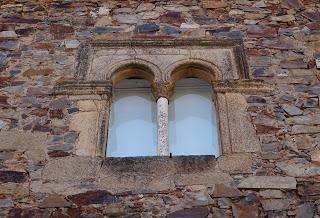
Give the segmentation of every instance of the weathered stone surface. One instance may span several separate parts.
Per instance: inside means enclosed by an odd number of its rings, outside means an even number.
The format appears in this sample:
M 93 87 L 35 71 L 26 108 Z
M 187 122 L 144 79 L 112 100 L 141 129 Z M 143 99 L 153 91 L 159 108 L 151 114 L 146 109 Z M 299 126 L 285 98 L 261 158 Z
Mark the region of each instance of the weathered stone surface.
M 66 200 L 62 196 L 54 194 L 50 194 L 50 195 L 46 197 L 43 201 L 38 204 L 39 208 L 53 208 L 70 207 L 71 205 L 71 203 Z
M 99 158 L 79 157 L 66 157 L 68 158 L 53 160 L 47 163 L 44 168 L 42 174 L 42 179 L 47 181 L 64 182 L 78 182 L 87 180 L 97 178 L 99 169 L 100 168 L 96 166 L 101 166 L 101 161 Z
M 262 206 L 265 211 L 270 211 L 274 210 L 279 211 L 288 210 L 290 207 L 290 203 L 288 199 L 264 199 L 266 200 L 261 200 Z
M 285 112 L 292 116 L 295 116 L 303 114 L 303 111 L 296 107 L 291 105 L 285 104 L 281 107 L 285 110 Z
M 320 133 L 320 126 L 304 125 L 294 125 L 292 128 L 292 129 L 291 133 L 294 134 L 312 133 L 310 134 L 314 133 Z
M 315 165 L 308 163 L 303 164 L 301 163 L 300 163 L 281 162 L 280 162 L 276 164 L 278 168 L 282 170 L 286 175 L 296 177 L 301 177 L 316 176 L 320 175 L 320 166 Z
M 213 188 L 213 192 L 211 194 L 212 197 L 237 197 L 242 196 L 241 190 L 240 192 L 236 187 L 228 186 L 227 186 L 223 184 L 215 184 Z
M 309 195 L 309 197 L 313 196 L 317 196 L 320 195 L 320 184 L 318 183 L 310 183 L 308 182 L 304 184 L 303 185 L 298 187 L 298 193 L 299 195 L 304 196 L 308 198 Z
M 70 125 L 70 130 L 74 131 L 79 132 L 79 139 L 76 145 L 77 151 L 77 155 L 84 156 L 93 156 L 96 154 L 97 150 L 97 138 L 96 136 L 98 128 L 99 111 L 94 111 L 92 112 L 83 112 L 75 114 L 72 117 Z M 87 125 L 82 125 L 83 122 L 87 123 L 85 124 Z
M 1 184 L 0 185 L 0 195 L 9 196 L 11 196 L 15 198 L 20 199 L 28 196 L 29 194 L 29 189 L 26 188 L 20 184 L 14 183 L 3 183 Z
M 27 173 L 23 172 L 11 171 L 0 171 L 0 182 L 6 182 L 21 183 L 26 181 L 27 177 Z
M 64 42 L 64 46 L 67 48 L 71 49 L 75 49 L 75 48 L 79 47 L 80 43 L 78 40 L 65 40 Z
M 138 7 L 136 10 L 136 12 L 140 13 L 138 12 L 150 11 L 154 9 L 155 7 L 156 6 L 152 3 L 146 3 L 142 2 Z
M 283 198 L 283 194 L 281 190 L 263 190 L 259 192 L 261 197 L 266 198 Z
M 247 33 L 248 33 L 250 37 L 265 38 L 271 37 L 275 37 L 277 34 L 276 30 L 273 28 L 268 27 L 264 26 L 254 25 L 250 25 L 248 28 Z
M 140 33 L 149 33 L 156 32 L 161 29 L 160 28 L 157 24 L 153 23 L 149 23 L 145 24 L 139 25 L 135 28 L 135 32 Z
M 32 133 L 14 130 L 10 130 L 12 131 L 0 131 L 1 144 L 0 145 L 0 150 L 27 150 L 42 149 L 47 137 L 45 133 L 34 132 Z
M 222 0 L 223 1 L 218 0 L 220 1 L 216 1 L 204 0 L 203 3 L 204 8 L 211 9 L 223 8 L 228 6 L 226 2 Z
M 27 70 L 22 74 L 27 77 L 36 76 L 47 76 L 53 73 L 53 70 L 51 69 L 32 69 L 32 68 Z
M 310 203 L 306 203 L 302 205 L 300 206 L 302 207 L 300 207 L 296 216 L 296 218 L 313 218 L 314 216 L 314 210 L 315 212 L 314 204 Z
M 4 208 L 13 207 L 14 206 L 13 202 L 11 198 L 7 197 L 8 198 L 5 198 L 1 200 L 0 201 L 0 208 Z
M 313 115 L 299 116 L 291 117 L 286 119 L 286 123 L 290 124 L 303 125 L 320 125 L 320 114 L 311 114 Z
M 252 205 L 234 204 L 233 203 L 232 208 L 233 216 L 236 218 L 256 218 L 260 217 L 259 214 L 259 210 L 258 206 Z
M 2 66 L 6 65 L 8 61 L 8 57 L 6 53 L 4 53 L 0 52 L 0 66 Z
M 18 35 L 13 31 L 1 31 L 0 34 L 0 38 L 16 38 Z
M 238 153 L 240 154 L 236 154 L 222 155 L 222 156 L 218 158 L 218 167 L 222 170 L 226 172 L 237 172 L 241 171 L 244 172 L 248 172 L 250 171 L 253 164 L 253 162 L 250 154 L 242 153 Z
M 186 209 L 178 211 L 171 213 L 166 216 L 168 218 L 206 218 L 208 216 L 209 212 L 207 208 L 193 208 L 189 209 Z
M 43 217 L 45 216 L 45 212 L 44 211 L 39 209 L 25 208 L 14 208 L 10 210 L 9 216 L 10 218 L 13 217 Z
M 316 164 L 319 165 L 320 165 L 320 150 L 318 150 L 314 152 L 311 154 L 311 161 Z
M 280 189 L 278 188 L 285 189 L 296 189 L 296 180 L 292 177 L 272 176 L 254 176 L 244 179 L 238 186 L 238 188 L 246 188 L 250 189 L 261 188 L 265 188 L 265 189 L 269 188 Z

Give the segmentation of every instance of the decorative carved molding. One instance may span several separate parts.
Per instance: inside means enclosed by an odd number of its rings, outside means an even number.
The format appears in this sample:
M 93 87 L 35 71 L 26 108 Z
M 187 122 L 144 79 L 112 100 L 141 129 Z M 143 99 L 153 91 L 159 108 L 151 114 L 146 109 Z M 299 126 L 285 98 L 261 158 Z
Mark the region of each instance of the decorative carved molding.
M 59 84 L 55 86 L 52 94 L 55 95 L 106 95 L 111 98 L 112 90 L 112 83 L 109 81 L 68 81 Z
M 271 85 L 263 81 L 259 80 L 231 80 L 229 81 L 221 81 L 213 82 L 212 85 L 215 92 L 220 93 L 225 93 L 229 92 L 238 93 L 263 93 L 274 92 L 275 88 Z

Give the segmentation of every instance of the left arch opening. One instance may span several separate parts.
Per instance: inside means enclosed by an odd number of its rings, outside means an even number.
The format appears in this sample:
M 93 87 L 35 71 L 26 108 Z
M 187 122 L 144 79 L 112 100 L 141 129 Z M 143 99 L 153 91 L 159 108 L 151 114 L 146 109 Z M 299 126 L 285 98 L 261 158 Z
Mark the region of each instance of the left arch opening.
M 113 100 L 111 108 L 106 156 L 111 157 L 123 157 L 146 156 L 155 156 L 157 151 L 156 144 L 156 104 L 153 99 L 151 92 L 151 82 L 153 81 L 154 77 L 153 73 L 147 68 L 140 65 L 130 64 L 120 68 L 113 73 L 111 77 L 113 84 Z

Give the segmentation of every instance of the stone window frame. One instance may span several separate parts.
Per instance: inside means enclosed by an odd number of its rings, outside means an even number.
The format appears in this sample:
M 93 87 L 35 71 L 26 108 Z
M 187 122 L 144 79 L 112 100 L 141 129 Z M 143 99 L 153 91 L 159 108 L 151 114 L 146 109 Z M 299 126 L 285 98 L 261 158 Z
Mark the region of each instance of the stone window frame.
M 250 79 L 248 66 L 242 40 L 203 40 L 192 40 L 168 40 L 164 41 L 152 40 L 123 40 L 105 41 L 101 40 L 82 43 L 78 51 L 76 71 L 73 80 L 60 83 L 54 87 L 53 95 L 57 97 L 65 95 L 83 105 L 85 113 L 91 110 L 96 114 L 87 119 L 96 123 L 96 127 L 93 132 L 84 134 L 85 130 L 78 127 L 73 129 L 80 132 L 78 143 L 76 149 L 76 154 L 82 156 L 97 156 L 106 157 L 107 139 L 113 87 L 118 81 L 138 74 L 151 83 L 152 93 L 157 103 L 157 136 L 157 156 L 169 156 L 168 129 L 168 102 L 173 93 L 176 81 L 187 76 L 195 76 L 209 82 L 212 86 L 213 103 L 216 108 L 220 151 L 221 155 L 242 152 L 260 152 L 260 143 L 256 136 L 253 124 L 246 118 L 246 101 L 242 94 L 273 92 L 273 87 L 263 81 Z M 163 76 L 156 66 L 139 59 L 131 60 L 113 66 L 108 75 L 99 80 L 95 79 L 92 74 L 92 65 L 95 51 L 104 51 L 113 48 L 126 48 L 130 49 L 141 48 L 165 48 L 193 47 L 202 48 L 228 48 L 233 54 L 233 58 L 237 71 L 237 75 L 227 79 L 217 80 L 217 68 L 200 59 L 193 60 L 183 63 L 177 63 L 166 71 Z

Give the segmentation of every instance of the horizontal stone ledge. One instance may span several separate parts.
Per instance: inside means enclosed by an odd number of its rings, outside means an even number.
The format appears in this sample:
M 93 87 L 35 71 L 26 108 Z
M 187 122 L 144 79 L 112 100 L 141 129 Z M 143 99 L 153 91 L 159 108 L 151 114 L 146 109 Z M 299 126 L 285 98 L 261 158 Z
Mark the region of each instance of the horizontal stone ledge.
M 227 80 L 225 81 L 221 81 L 213 82 L 213 87 L 215 92 L 224 93 L 232 92 L 239 93 L 268 93 L 273 92 L 277 89 L 271 85 L 260 80 Z
M 294 177 L 273 176 L 272 176 L 254 176 L 246 178 L 238 185 L 238 188 L 249 189 L 296 189 L 297 182 L 296 181 Z
M 241 39 L 213 39 L 215 40 L 207 39 L 187 39 L 181 40 L 183 39 L 175 40 L 147 40 L 95 40 L 89 43 L 93 46 L 106 47 L 144 47 L 148 46 L 153 47 L 166 47 L 189 46 L 207 46 L 228 47 L 232 47 L 240 45 L 244 44 L 243 43 Z
M 56 85 L 53 90 L 52 95 L 111 95 L 112 91 L 112 85 L 110 81 L 104 80 L 106 81 L 67 81 Z

